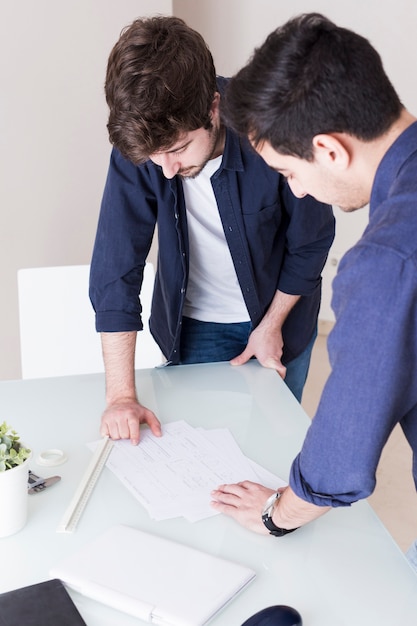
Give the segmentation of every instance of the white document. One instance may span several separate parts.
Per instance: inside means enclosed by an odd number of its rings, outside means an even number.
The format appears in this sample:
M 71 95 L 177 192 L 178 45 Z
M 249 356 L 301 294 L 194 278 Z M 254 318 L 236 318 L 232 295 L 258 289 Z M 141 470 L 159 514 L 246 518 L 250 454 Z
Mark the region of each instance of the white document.
M 163 437 L 155 437 L 148 428 L 142 430 L 139 446 L 132 446 L 129 440 L 115 441 L 106 464 L 145 508 L 152 518 L 159 520 L 183 516 L 191 522 L 218 514 L 210 505 L 212 490 L 223 484 L 249 480 L 262 483 L 275 489 L 286 484 L 281 480 L 245 457 L 228 429 L 207 430 L 194 428 L 184 421 L 180 420 L 163 426 Z
M 72 589 L 86 596 L 145 621 L 166 626 L 202 626 L 255 577 L 255 572 L 249 568 L 169 540 L 123 525 L 116 525 L 108 530 L 94 541 L 52 568 L 50 576 L 61 580 Z
M 209 430 L 201 429 L 201 431 L 219 450 L 222 449 L 227 456 L 237 462 L 242 463 L 242 459 L 246 460 L 251 473 L 255 472 L 256 478 L 249 478 L 249 473 L 245 480 L 253 480 L 265 486 L 275 490 L 287 486 L 286 482 L 248 457 L 244 457 L 231 432 L 227 429 L 211 429 Z

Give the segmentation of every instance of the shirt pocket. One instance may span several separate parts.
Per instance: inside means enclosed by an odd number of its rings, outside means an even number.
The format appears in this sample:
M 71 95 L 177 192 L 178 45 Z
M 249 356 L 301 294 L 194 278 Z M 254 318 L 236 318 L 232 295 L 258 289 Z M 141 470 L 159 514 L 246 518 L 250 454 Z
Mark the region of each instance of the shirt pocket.
M 277 235 L 281 228 L 283 216 L 280 203 L 276 202 L 271 205 L 251 210 L 246 210 L 242 208 L 242 215 L 248 240 L 261 245 L 275 240 Z

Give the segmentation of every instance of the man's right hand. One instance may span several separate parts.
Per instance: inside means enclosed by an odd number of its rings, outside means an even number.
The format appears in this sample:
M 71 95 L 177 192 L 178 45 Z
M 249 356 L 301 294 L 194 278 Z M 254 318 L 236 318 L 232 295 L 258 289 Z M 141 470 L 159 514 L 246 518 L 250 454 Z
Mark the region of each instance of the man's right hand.
M 155 436 L 162 436 L 161 424 L 154 413 L 139 403 L 136 392 L 134 362 L 135 355 L 136 335 L 135 331 L 128 332 L 102 332 L 101 337 L 105 367 L 107 408 L 102 416 L 100 432 L 102 436 L 108 436 L 112 439 L 130 439 L 133 445 L 138 445 L 140 436 L 140 424 L 147 424 Z
M 161 424 L 153 412 L 142 405 L 137 400 L 129 399 L 125 399 L 111 404 L 102 415 L 100 432 L 102 436 L 109 436 L 112 440 L 125 439 L 130 439 L 133 445 L 138 445 L 140 436 L 140 424 L 147 424 L 155 436 L 162 436 Z

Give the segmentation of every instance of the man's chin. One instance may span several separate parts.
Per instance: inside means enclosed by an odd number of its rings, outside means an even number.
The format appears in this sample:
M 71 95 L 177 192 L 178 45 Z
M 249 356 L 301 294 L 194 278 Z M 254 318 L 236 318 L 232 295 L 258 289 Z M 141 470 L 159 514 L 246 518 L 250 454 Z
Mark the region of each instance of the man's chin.
M 363 203 L 358 204 L 360 205 L 351 206 L 347 206 L 335 205 L 338 206 L 343 212 L 348 213 L 352 213 L 358 210 L 365 208 L 367 205 L 367 203 L 363 204 Z
M 188 179 L 192 179 L 197 177 L 200 173 L 202 169 L 203 168 L 194 167 L 178 172 L 178 174 L 183 178 Z

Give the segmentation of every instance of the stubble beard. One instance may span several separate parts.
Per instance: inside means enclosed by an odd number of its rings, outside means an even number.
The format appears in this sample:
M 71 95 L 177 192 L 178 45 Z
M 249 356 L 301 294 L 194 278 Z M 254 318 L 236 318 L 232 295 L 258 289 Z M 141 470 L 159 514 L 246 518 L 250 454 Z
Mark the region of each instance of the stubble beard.
M 178 175 L 179 175 L 183 178 L 189 179 L 193 179 L 197 177 L 201 172 L 210 160 L 212 159 L 216 149 L 220 134 L 220 129 L 213 127 L 210 133 L 211 140 L 208 152 L 203 159 L 201 164 L 189 167 L 182 170 L 178 171 Z

